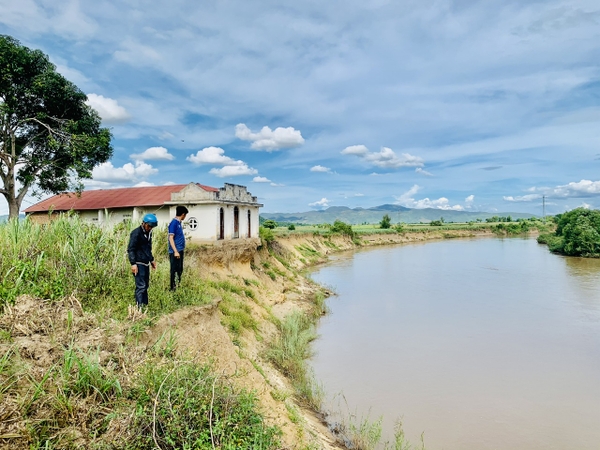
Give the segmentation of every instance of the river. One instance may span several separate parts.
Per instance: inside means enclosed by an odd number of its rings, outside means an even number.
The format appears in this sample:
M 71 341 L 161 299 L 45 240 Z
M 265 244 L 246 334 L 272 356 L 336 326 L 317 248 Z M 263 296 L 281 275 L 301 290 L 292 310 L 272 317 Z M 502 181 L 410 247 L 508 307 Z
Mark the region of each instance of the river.
M 394 422 L 400 418 L 409 441 L 418 445 L 422 432 L 427 450 L 543 450 L 553 449 L 600 450 L 600 260 L 564 257 L 552 254 L 533 239 L 484 238 L 468 240 L 453 240 L 371 249 L 338 255 L 331 262 L 310 274 L 314 280 L 334 289 L 337 295 L 328 299 L 330 313 L 321 320 L 311 362 L 317 379 L 322 382 L 327 394 L 325 408 L 333 413 L 349 414 L 374 420 L 383 415 L 384 439 L 391 439 Z

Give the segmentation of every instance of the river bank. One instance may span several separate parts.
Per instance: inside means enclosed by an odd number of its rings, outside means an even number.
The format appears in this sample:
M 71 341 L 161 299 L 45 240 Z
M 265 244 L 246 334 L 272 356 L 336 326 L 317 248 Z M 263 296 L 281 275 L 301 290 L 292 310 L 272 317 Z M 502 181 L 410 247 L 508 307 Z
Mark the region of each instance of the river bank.
M 282 447 L 291 449 L 344 448 L 337 435 L 331 432 L 318 411 L 319 383 L 309 378 L 300 383 L 272 354 L 282 339 L 282 326 L 288 317 L 298 313 L 311 317 L 313 326 L 323 312 L 322 298 L 332 293 L 302 275 L 304 269 L 327 261 L 330 254 L 365 246 L 397 244 L 440 239 L 493 236 L 490 230 L 428 230 L 414 233 L 365 235 L 353 239 L 348 236 L 289 233 L 262 244 L 257 240 L 226 242 L 213 246 L 191 246 L 186 257 L 186 276 L 195 278 L 179 298 L 163 296 L 160 285 L 168 270 L 159 268 L 150 301 L 160 302 L 162 313 L 141 315 L 131 309 L 126 317 L 118 319 L 121 299 L 113 305 L 91 306 L 74 293 L 64 298 L 49 301 L 29 295 L 18 295 L 13 305 L 7 304 L 0 320 L 0 351 L 3 394 L 0 400 L 0 448 L 25 448 L 35 445 L 33 433 L 46 433 L 57 448 L 114 448 L 127 441 L 136 429 L 135 414 L 127 412 L 137 401 L 138 375 L 152 367 L 171 367 L 177 361 L 209 366 L 218 379 L 240 391 L 253 392 L 265 423 L 280 430 Z M 81 361 L 89 361 L 102 377 L 111 379 L 115 397 L 85 392 L 72 396 L 72 371 L 65 371 L 65 351 L 76 349 Z M 150 407 L 150 436 L 156 444 L 156 407 L 163 385 L 159 383 L 154 399 L 154 413 Z M 183 294 L 202 297 L 201 305 L 196 306 Z M 56 390 L 58 377 L 71 387 Z M 132 388 L 129 401 L 118 393 Z M 70 401 L 64 404 L 66 392 Z

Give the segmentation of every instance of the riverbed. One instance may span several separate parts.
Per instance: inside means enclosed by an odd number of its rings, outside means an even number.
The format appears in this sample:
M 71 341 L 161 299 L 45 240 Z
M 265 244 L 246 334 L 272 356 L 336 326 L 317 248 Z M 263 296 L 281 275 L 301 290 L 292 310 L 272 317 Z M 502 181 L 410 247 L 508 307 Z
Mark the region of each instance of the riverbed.
M 334 289 L 337 295 L 327 300 L 331 313 L 320 322 L 312 365 L 327 394 L 326 409 L 359 419 L 369 416 L 372 421 L 383 415 L 384 438 L 391 439 L 394 421 L 401 419 L 410 442 L 419 443 L 422 433 L 428 450 L 494 450 L 599 449 L 600 441 L 600 260 L 556 256 L 532 239 L 484 238 L 452 240 L 372 249 L 336 255 L 329 264 L 314 271 L 311 278 Z

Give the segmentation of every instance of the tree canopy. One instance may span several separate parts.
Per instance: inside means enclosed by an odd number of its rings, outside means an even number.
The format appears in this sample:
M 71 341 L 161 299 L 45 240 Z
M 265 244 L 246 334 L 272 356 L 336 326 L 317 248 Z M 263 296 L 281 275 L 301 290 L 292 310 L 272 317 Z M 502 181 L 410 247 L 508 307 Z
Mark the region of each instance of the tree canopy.
M 2 182 L 0 190 L 9 204 L 9 217 L 17 217 L 24 197 L 30 188 L 37 193 L 47 192 L 56 194 L 70 190 L 82 190 L 81 180 L 91 178 L 94 166 L 107 161 L 112 156 L 111 133 L 107 128 L 102 128 L 99 114 L 86 104 L 87 95 L 57 72 L 55 67 L 42 51 L 29 49 L 10 36 L 0 35 L 0 178 Z
M 600 211 L 581 208 L 577 208 L 568 212 L 556 215 L 554 219 L 557 225 L 554 235 L 540 235 L 537 242 L 546 243 L 551 251 L 571 256 L 600 257 Z

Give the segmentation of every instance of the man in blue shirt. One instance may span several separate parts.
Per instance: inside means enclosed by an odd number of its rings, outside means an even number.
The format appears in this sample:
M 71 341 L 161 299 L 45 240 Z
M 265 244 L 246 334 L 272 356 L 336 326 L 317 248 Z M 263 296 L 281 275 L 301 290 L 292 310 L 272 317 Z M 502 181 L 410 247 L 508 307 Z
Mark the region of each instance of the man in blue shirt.
M 176 208 L 176 216 L 170 223 L 168 229 L 168 249 L 170 261 L 170 288 L 173 292 L 176 288 L 176 274 L 178 279 L 178 283 L 180 283 L 183 270 L 183 266 L 185 243 L 185 238 L 183 230 L 182 223 L 188 213 L 188 209 L 185 206 L 179 205 Z

